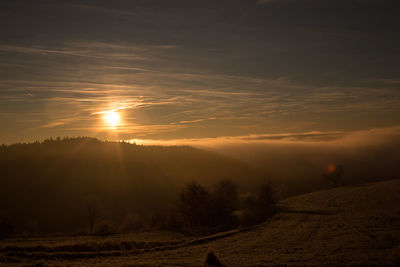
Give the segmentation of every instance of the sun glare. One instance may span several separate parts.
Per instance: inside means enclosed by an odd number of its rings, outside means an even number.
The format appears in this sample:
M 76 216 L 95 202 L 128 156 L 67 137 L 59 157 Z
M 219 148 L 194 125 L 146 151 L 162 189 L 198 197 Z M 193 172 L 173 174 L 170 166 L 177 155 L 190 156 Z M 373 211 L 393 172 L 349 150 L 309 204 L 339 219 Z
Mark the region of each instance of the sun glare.
M 104 119 L 107 125 L 112 127 L 117 126 L 120 121 L 120 116 L 117 112 L 113 111 L 110 111 L 106 113 L 105 112 Z

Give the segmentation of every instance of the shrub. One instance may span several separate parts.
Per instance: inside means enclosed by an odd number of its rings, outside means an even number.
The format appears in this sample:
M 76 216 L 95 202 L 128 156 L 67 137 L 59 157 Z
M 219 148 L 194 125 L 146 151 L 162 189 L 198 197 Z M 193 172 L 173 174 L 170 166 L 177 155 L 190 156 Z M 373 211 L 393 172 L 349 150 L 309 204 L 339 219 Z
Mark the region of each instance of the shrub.
M 242 209 L 235 212 L 235 216 L 238 218 L 239 224 L 242 227 L 248 227 L 260 223 L 261 221 L 257 213 L 252 209 Z
M 128 213 L 123 220 L 119 228 L 121 232 L 134 232 L 143 229 L 144 225 L 144 221 L 143 220 L 140 216 L 136 214 Z
M 109 222 L 103 221 L 95 226 L 94 229 L 93 233 L 94 235 L 103 236 L 107 236 L 111 235 L 115 233 L 115 231 L 111 224 Z
M 257 224 L 265 220 L 275 212 L 276 201 L 274 192 L 270 184 L 266 184 L 261 187 L 258 195 L 248 194 L 242 197 L 241 202 L 239 199 L 237 186 L 229 180 L 223 180 L 212 187 L 211 191 L 194 182 L 191 183 L 183 189 L 176 204 L 176 212 L 171 210 L 171 214 L 174 214 L 173 218 L 178 218 L 178 225 L 184 228 L 195 228 L 199 229 L 203 228 L 225 230 L 233 228 L 239 225 L 246 226 Z M 155 219 L 162 220 L 156 217 L 152 220 L 155 225 Z M 167 219 L 164 216 L 163 220 Z
M 152 229 L 165 230 L 178 230 L 183 225 L 178 221 L 177 217 L 178 219 L 177 211 L 173 209 L 172 208 L 169 212 L 163 213 L 154 213 L 151 219 L 151 227 Z
M 241 226 L 245 227 L 253 225 L 260 223 L 264 221 L 275 213 L 276 201 L 275 193 L 270 183 L 260 186 L 260 190 L 258 195 L 253 194 L 249 193 L 241 196 L 241 210 L 234 212 L 239 221 Z

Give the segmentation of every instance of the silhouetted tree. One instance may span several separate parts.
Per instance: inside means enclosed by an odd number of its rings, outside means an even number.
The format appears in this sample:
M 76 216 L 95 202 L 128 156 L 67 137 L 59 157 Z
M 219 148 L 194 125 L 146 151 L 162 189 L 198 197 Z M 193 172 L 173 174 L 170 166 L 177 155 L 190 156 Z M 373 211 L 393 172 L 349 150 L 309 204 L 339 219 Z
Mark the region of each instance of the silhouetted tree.
M 211 199 L 212 205 L 210 208 L 210 210 L 214 225 L 235 226 L 236 222 L 236 218 L 233 214 L 234 211 L 238 209 L 239 203 L 238 196 L 238 192 L 236 184 L 228 180 L 222 180 L 213 187 Z
M 344 169 L 342 165 L 338 165 L 336 166 L 332 165 L 332 166 L 328 171 L 328 173 L 323 174 L 324 179 L 333 184 L 333 186 L 337 187 L 341 181 L 343 177 L 344 173 Z
M 275 193 L 270 183 L 268 183 L 260 187 L 260 189 L 258 199 L 259 210 L 261 218 L 264 220 L 274 213 L 274 210 L 277 202 L 276 198 Z
M 209 206 L 209 192 L 203 187 L 196 182 L 192 182 L 185 187 L 180 194 L 177 205 L 177 209 L 180 214 L 184 225 L 190 227 L 192 226 L 207 225 L 209 219 L 207 213 Z
M 185 177 L 194 177 L 208 183 L 219 176 L 230 177 L 234 180 L 240 179 L 248 170 L 240 166 L 236 166 L 237 162 L 226 159 L 216 154 L 189 147 L 138 146 L 123 142 L 105 142 L 92 138 L 81 137 L 73 138 L 54 138 L 39 142 L 0 146 L 0 168 L 2 172 L 0 182 L 0 208 L 12 212 L 16 230 L 41 233 L 70 232 L 74 231 L 95 233 L 101 218 L 114 224 L 118 219 L 118 224 L 115 229 L 120 231 L 127 213 L 136 213 L 147 220 L 154 211 L 163 211 L 169 215 L 155 220 L 160 227 L 182 228 L 184 217 L 187 225 L 194 224 L 207 227 L 231 223 L 231 213 L 235 204 L 235 186 L 228 182 L 222 182 L 210 188 L 198 187 L 187 188 L 182 197 L 189 200 L 181 205 L 182 209 L 175 208 L 173 213 L 165 212 L 172 203 L 171 199 L 178 196 L 182 185 L 185 185 Z M 129 228 L 139 228 L 140 222 L 131 222 Z
M 88 202 L 87 205 L 88 218 L 89 228 L 90 233 L 92 233 L 94 228 L 95 222 L 96 221 L 98 212 L 96 206 L 95 207 L 94 203 Z
M 228 180 L 223 180 L 213 186 L 211 191 L 194 182 L 187 185 L 182 191 L 177 202 L 176 210 L 181 220 L 184 227 L 213 227 L 230 228 L 237 225 L 237 218 L 232 214 L 238 207 L 238 199 L 237 186 L 232 182 Z

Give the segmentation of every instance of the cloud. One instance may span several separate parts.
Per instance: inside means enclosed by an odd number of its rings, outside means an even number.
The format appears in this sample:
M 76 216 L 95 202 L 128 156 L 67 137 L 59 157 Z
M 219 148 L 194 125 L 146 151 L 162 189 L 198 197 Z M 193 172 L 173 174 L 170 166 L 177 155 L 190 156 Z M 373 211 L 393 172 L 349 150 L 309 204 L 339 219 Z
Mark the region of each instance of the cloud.
M 186 121 L 179 121 L 179 124 L 189 124 L 201 122 L 208 120 L 213 120 L 217 118 L 214 117 L 209 117 L 211 118 L 197 119 Z
M 93 135 L 103 137 L 94 130 L 101 124 L 99 113 L 113 108 L 124 112 L 125 123 L 123 131 L 127 138 L 135 138 L 139 128 L 141 137 L 149 139 L 171 139 L 225 136 L 247 136 L 251 133 L 259 135 L 250 138 L 281 141 L 317 139 L 328 140 L 335 138 L 335 133 L 318 135 L 313 132 L 346 131 L 395 125 L 400 111 L 400 95 L 398 91 L 398 28 L 397 1 L 328 0 L 324 1 L 308 0 L 241 0 L 230 3 L 215 1 L 112 1 L 98 1 L 94 4 L 77 4 L 46 0 L 31 6 L 18 1 L 6 0 L 0 14 L 7 27 L 1 27 L 0 56 L 0 127 L 5 136 L 2 142 L 18 139 L 14 133 L 19 132 L 36 139 L 45 138 L 48 134 Z M 37 125 L 17 123 L 12 131 L 8 126 L 10 121 L 22 122 L 27 118 L 38 121 Z M 300 136 L 279 136 L 279 133 L 300 133 Z M 66 124 L 64 118 L 72 118 Z
M 312 132 L 301 133 L 279 134 L 251 135 L 240 138 L 242 139 L 240 140 L 247 141 L 278 140 L 290 142 L 308 141 L 313 142 L 318 142 L 322 141 L 323 142 L 327 141 L 336 140 L 342 138 L 346 135 L 346 132 L 338 131 L 326 132 L 322 132 L 314 131 Z
M 304 134 L 289 137 L 270 134 L 277 133 L 335 129 L 339 131 L 370 127 L 379 123 L 368 121 L 385 115 L 386 122 L 382 125 L 393 125 L 394 117 L 389 115 L 399 112 L 400 96 L 395 88 L 397 79 L 379 80 L 373 86 L 363 83 L 337 86 L 329 85 L 320 86 L 307 84 L 285 76 L 269 78 L 247 74 L 237 75 L 193 68 L 183 69 L 169 63 L 183 60 L 175 53 L 182 47 L 167 45 L 136 45 L 82 41 L 75 41 L 59 46 L 48 47 L 44 46 L 36 47 L 9 45 L 0 45 L 0 50 L 15 56 L 18 60 L 9 57 L 5 57 L 3 73 L 13 67 L 18 76 L 8 75 L 0 82 L 0 104 L 3 108 L 0 112 L 12 112 L 18 121 L 22 121 L 27 112 L 42 122 L 38 128 L 59 130 L 72 135 L 95 135 L 108 129 L 101 127 L 100 113 L 109 110 L 119 110 L 124 112 L 125 124 L 117 130 L 130 138 L 138 135 L 150 139 L 201 137 L 234 135 L 244 136 L 250 133 L 269 133 L 269 135 L 252 136 L 247 138 L 271 140 L 305 139 L 319 138 L 323 140 L 335 139 L 335 133 L 322 135 Z M 139 125 L 148 125 L 140 129 Z M 67 123 L 64 118 L 71 118 Z M 100 127 L 97 132 L 94 127 Z M 8 104 L 8 111 L 4 110 Z
M 318 132 L 291 133 L 277 134 L 255 134 L 243 136 L 224 136 L 213 138 L 200 138 L 186 139 L 164 140 L 140 139 L 132 139 L 128 141 L 139 144 L 150 145 L 187 145 L 204 148 L 215 149 L 222 147 L 250 145 L 260 146 L 261 145 L 283 145 L 288 146 L 343 147 L 354 147 L 373 146 L 385 144 L 389 144 L 395 140 L 400 141 L 400 126 L 380 128 L 374 128 L 366 130 L 348 132 L 344 131 Z
M 8 45 L 0 44 L 0 51 L 10 53 L 19 53 L 36 55 L 63 56 L 84 57 L 96 59 L 111 59 L 123 61 L 140 60 L 154 60 L 157 54 L 164 50 L 176 49 L 176 45 L 127 45 L 99 42 L 70 42 L 69 44 L 57 47 L 47 47 L 29 46 Z M 141 70 L 139 68 L 135 70 Z
M 347 86 L 339 87 L 319 87 L 307 85 L 287 79 L 265 79 L 248 76 L 237 76 L 222 74 L 171 72 L 147 69 L 132 73 L 119 72 L 117 64 L 116 73 L 103 72 L 102 76 L 96 77 L 103 67 L 90 64 L 88 68 L 94 68 L 93 76 L 88 76 L 82 81 L 70 77 L 75 74 L 75 70 L 69 70 L 62 75 L 64 80 L 36 80 L 32 79 L 4 80 L 0 82 L 1 97 L 0 101 L 21 104 L 12 107 L 16 114 L 24 114 L 29 110 L 40 118 L 46 118 L 45 114 L 52 114 L 50 122 L 44 122 L 45 128 L 58 128 L 78 134 L 78 129 L 86 130 L 80 134 L 89 135 L 97 133 L 94 128 L 99 119 L 95 115 L 108 110 L 123 110 L 127 124 L 118 130 L 134 137 L 138 131 L 131 125 L 170 125 L 185 124 L 185 128 L 175 127 L 172 132 L 176 133 L 175 138 L 185 138 L 184 134 L 195 135 L 200 132 L 204 135 L 227 135 L 229 130 L 235 135 L 241 135 L 251 132 L 266 132 L 311 131 L 318 124 L 320 129 L 327 128 L 327 119 L 334 114 L 344 121 L 351 120 L 361 125 L 366 121 L 365 113 L 371 112 L 380 113 L 392 113 L 399 109 L 400 95 L 391 88 L 379 88 Z M 160 138 L 167 133 L 166 128 L 148 127 L 139 131 L 141 135 L 148 138 Z M 247 138 L 286 140 L 290 138 L 307 139 L 318 137 L 309 133 L 296 136 L 262 135 Z M 77 112 L 81 115 L 67 123 L 62 120 Z M 334 137 L 334 133 L 317 136 L 325 141 Z M 77 72 L 82 72 L 86 68 L 83 64 Z M 83 124 L 90 124 L 90 127 L 82 127 Z M 342 126 L 337 130 L 347 130 Z M 144 130 L 149 129 L 147 137 Z
M 41 126 L 41 128 L 52 128 L 68 124 L 69 122 L 69 120 L 58 120 L 60 121 L 56 121 L 49 123 L 46 124 Z

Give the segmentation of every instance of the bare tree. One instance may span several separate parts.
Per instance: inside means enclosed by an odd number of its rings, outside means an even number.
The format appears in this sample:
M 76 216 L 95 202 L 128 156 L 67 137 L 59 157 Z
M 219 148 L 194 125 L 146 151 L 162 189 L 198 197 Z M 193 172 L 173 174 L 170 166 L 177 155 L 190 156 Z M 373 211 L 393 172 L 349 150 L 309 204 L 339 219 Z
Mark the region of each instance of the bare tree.
M 229 180 L 222 180 L 215 185 L 212 189 L 211 194 L 211 199 L 212 205 L 209 212 L 212 219 L 212 223 L 215 225 L 219 225 L 234 226 L 237 220 L 233 213 L 237 210 L 239 206 L 238 191 L 236 184 Z
M 94 203 L 90 202 L 88 202 L 87 205 L 88 218 L 89 226 L 89 230 L 91 234 L 93 231 L 95 222 L 97 218 L 98 212 L 96 207 Z
M 259 206 L 260 217 L 264 220 L 273 214 L 274 212 L 275 207 L 277 203 L 276 194 L 270 182 L 266 184 L 262 185 L 260 189 L 258 198 Z
M 184 225 L 189 226 L 206 225 L 209 219 L 207 215 L 208 208 L 209 204 L 209 194 L 208 190 L 196 182 L 192 182 L 185 187 L 182 191 L 179 197 L 177 204 L 177 208 L 181 216 Z

